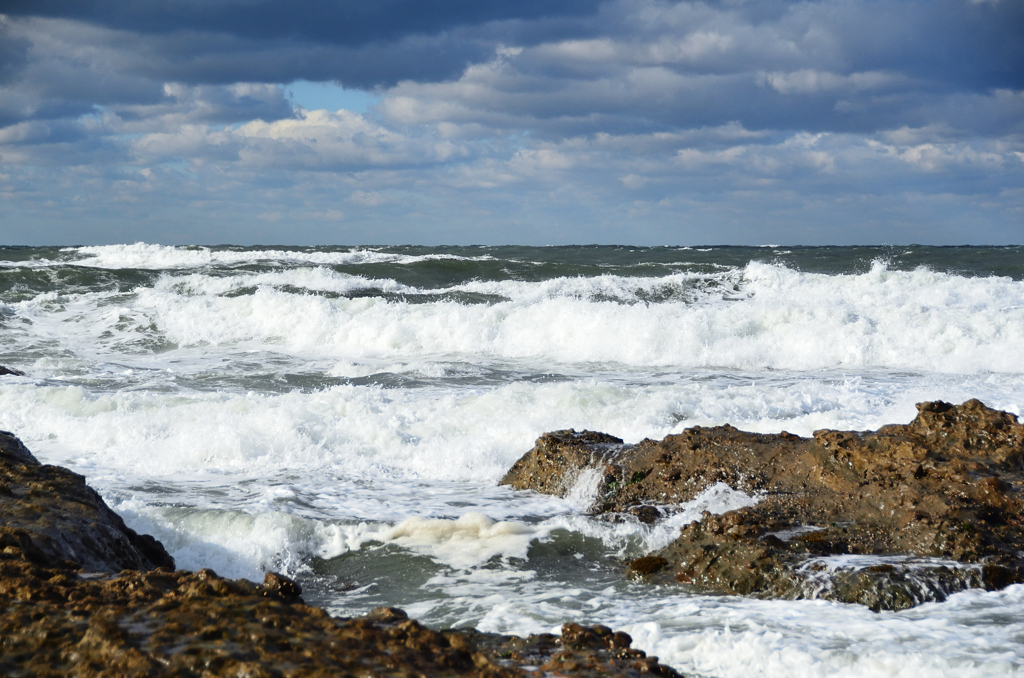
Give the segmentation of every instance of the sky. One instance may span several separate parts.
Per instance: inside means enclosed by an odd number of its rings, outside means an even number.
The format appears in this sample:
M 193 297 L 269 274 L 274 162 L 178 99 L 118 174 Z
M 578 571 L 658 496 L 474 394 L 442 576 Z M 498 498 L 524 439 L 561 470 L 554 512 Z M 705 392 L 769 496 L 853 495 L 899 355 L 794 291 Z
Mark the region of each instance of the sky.
M 140 241 L 169 244 L 591 244 L 675 245 L 1024 244 L 1024 0 L 858 0 L 670 2 L 655 0 L 175 0 L 0 0 L 0 245 L 103 244 Z

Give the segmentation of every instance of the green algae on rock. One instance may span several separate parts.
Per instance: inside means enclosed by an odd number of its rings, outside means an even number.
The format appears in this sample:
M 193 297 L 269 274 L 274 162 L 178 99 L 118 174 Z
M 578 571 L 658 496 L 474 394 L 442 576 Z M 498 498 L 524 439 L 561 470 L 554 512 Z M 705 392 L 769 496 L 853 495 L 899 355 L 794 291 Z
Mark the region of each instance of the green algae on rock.
M 957 406 L 942 401 L 918 404 L 918 416 L 908 425 L 887 425 L 874 432 L 816 431 L 813 437 L 742 432 L 731 426 L 694 427 L 658 442 L 648 439 L 632 446 L 604 433 L 564 431 L 545 434 L 500 483 L 565 496 L 591 475 L 597 485 L 590 513 L 599 516 L 633 516 L 641 522 L 656 520 L 721 481 L 756 498 L 757 504 L 718 515 L 708 514 L 684 527 L 672 544 L 627 566 L 631 577 L 658 582 L 677 582 L 706 590 L 771 598 L 820 598 L 863 604 L 875 610 L 907 608 L 969 588 L 997 589 L 1024 581 L 1024 523 L 1021 489 L 1024 484 L 1024 428 L 1013 415 L 971 400 Z

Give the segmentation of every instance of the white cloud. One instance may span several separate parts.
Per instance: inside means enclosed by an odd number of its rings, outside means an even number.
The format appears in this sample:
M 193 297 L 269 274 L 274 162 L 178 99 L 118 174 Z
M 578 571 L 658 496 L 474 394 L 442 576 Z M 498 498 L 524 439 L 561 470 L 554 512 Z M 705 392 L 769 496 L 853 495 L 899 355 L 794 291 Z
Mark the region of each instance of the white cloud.
M 542 45 L 534 50 L 534 56 L 547 60 L 551 59 L 575 61 L 596 62 L 605 62 L 613 60 L 620 54 L 615 42 L 609 38 L 598 38 L 585 40 L 569 40 Z
M 538 171 L 557 170 L 563 170 L 571 168 L 574 163 L 570 157 L 558 151 L 546 148 L 531 150 L 521 150 L 515 153 L 509 163 L 510 166 L 520 172 L 531 173 Z
M 721 54 L 729 51 L 733 48 L 735 40 L 732 35 L 726 35 L 712 31 L 697 31 L 687 35 L 680 40 L 669 37 L 664 37 L 647 48 L 647 57 L 654 63 L 676 63 L 696 60 L 712 54 Z
M 344 213 L 335 209 L 328 209 L 328 210 L 313 212 L 309 215 L 314 218 L 326 221 L 342 221 L 345 217 Z
M 255 120 L 234 128 L 218 129 L 208 125 L 185 124 L 172 131 L 145 134 L 133 142 L 132 147 L 136 157 L 151 162 L 181 158 L 205 160 L 236 161 L 249 167 L 327 169 L 342 166 L 385 166 L 401 163 L 421 164 L 445 161 L 463 151 L 458 146 L 447 140 L 433 140 L 426 136 L 412 137 L 370 122 L 363 116 L 345 110 L 333 111 L 303 111 L 299 117 L 268 122 Z
M 687 168 L 696 168 L 710 164 L 734 164 L 741 160 L 748 150 L 746 146 L 735 146 L 730 148 L 718 151 L 704 151 L 694 148 L 684 148 L 679 150 L 676 155 L 679 162 Z
M 984 171 L 994 171 L 1002 169 L 1011 158 L 1018 154 L 1001 144 L 989 142 L 982 142 L 976 146 L 970 142 L 924 143 L 908 144 L 888 144 L 869 139 L 868 144 L 878 152 L 901 161 L 921 171 L 935 173 L 954 166 L 964 169 L 974 169 Z
M 801 69 L 793 72 L 760 72 L 757 77 L 758 84 L 769 87 L 782 94 L 805 94 L 821 92 L 856 92 L 882 88 L 903 82 L 906 78 L 880 71 L 859 72 L 846 75 L 812 69 Z

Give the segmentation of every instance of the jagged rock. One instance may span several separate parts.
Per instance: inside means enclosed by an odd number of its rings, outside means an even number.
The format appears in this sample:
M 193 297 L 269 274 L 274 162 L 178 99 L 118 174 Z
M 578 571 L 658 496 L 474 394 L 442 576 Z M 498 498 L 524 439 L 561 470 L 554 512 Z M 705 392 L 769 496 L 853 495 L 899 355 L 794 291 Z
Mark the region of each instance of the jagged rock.
M 127 570 L 92 578 L 65 567 L 43 568 L 5 550 L 0 558 L 0 675 L 61 677 L 70 675 L 189 676 L 467 676 L 483 678 L 519 678 L 538 675 L 536 667 L 549 676 L 680 676 L 675 671 L 631 646 L 630 636 L 601 626 L 564 625 L 561 637 L 543 634 L 522 638 L 464 630 L 433 631 L 394 608 L 379 608 L 365 617 L 342 619 L 302 603 L 296 583 L 281 575 L 269 574 L 263 585 L 221 578 L 208 569 L 193 573 L 162 568 L 147 572 Z
M 83 477 L 61 467 L 40 464 L 18 439 L 10 433 L 0 431 L 0 549 L 18 549 L 36 565 L 49 568 L 71 560 L 77 567 L 92 571 L 119 571 L 123 569 L 150 569 L 174 566 L 174 562 L 159 542 L 149 535 L 140 535 L 126 526 L 123 520 L 107 506 L 97 492 L 87 486 Z
M 678 678 L 677 672 L 630 646 L 630 636 L 599 626 L 566 625 L 561 636 L 545 634 L 521 638 L 463 630 L 432 631 L 396 608 L 379 608 L 363 618 L 338 619 L 302 602 L 300 585 L 286 576 L 268 572 L 262 584 L 221 578 L 212 570 L 172 571 L 173 562 L 156 540 L 132 532 L 77 475 L 59 467 L 41 465 L 14 435 L 0 434 L 0 675 L 13 677 L 116 676 L 234 677 L 363 676 L 462 676 L 482 678 L 519 678 L 538 674 L 585 677 L 650 675 Z
M 0 376 L 8 375 L 15 376 L 25 376 L 25 373 L 19 370 L 0 365 Z
M 873 609 L 902 609 L 972 587 L 996 589 L 1024 581 L 1024 520 L 1021 490 L 1024 485 L 1024 428 L 1012 414 L 991 409 L 975 399 L 956 406 L 941 401 L 918 404 L 919 415 L 908 425 L 888 425 L 875 432 L 816 431 L 811 439 L 788 434 L 748 434 L 728 425 L 710 428 L 694 427 L 660 441 L 645 440 L 635 445 L 614 444 L 615 437 L 589 432 L 560 431 L 542 436 L 533 449 L 515 464 L 501 483 L 566 496 L 589 472 L 597 481 L 597 495 L 590 512 L 596 515 L 633 515 L 645 522 L 695 497 L 719 481 L 758 498 L 756 505 L 690 523 L 670 546 L 650 556 L 667 560 L 664 566 L 652 569 L 651 561 L 635 562 L 629 575 L 661 582 L 674 581 L 720 592 L 784 598 L 818 597 L 868 605 Z

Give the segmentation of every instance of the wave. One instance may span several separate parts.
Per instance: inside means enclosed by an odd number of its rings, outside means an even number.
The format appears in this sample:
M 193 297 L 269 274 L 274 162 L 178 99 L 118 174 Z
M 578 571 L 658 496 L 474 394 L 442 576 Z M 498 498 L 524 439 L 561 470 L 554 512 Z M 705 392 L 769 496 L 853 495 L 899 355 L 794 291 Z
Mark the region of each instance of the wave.
M 161 352 L 176 351 L 176 360 L 209 349 L 262 352 L 335 365 L 372 364 L 510 361 L 542 370 L 544 365 L 598 364 L 670 369 L 808 370 L 869 368 L 971 374 L 991 372 L 1020 373 L 1024 364 L 1024 282 L 1003 278 L 968 278 L 928 270 L 890 271 L 882 262 L 858 276 L 803 273 L 778 265 L 754 262 L 738 271 L 639 278 L 609 275 L 537 281 L 478 281 L 430 290 L 313 267 L 224 276 L 196 273 L 160 275 L 154 284 L 123 290 L 62 295 L 52 292 L 2 306 L 11 341 L 25 346 L 51 346 L 82 356 L 149 354 L 159 362 Z M 456 294 L 474 294 L 489 299 L 488 303 L 465 303 Z
M 195 246 L 166 246 L 140 243 L 66 248 L 61 251 L 70 256 L 73 265 L 111 269 L 142 269 L 157 270 L 198 268 L 214 266 L 234 266 L 263 263 L 282 265 L 306 264 L 331 265 L 379 264 L 383 263 L 400 265 L 435 260 L 482 261 L 492 259 L 489 255 L 470 257 L 439 253 L 435 254 L 410 255 L 382 252 L 372 248 L 356 247 L 344 250 L 278 249 L 230 247 L 218 248 Z M 48 265 L 67 265 L 69 261 L 46 260 Z M 32 262 L 33 266 L 40 266 L 43 262 Z

